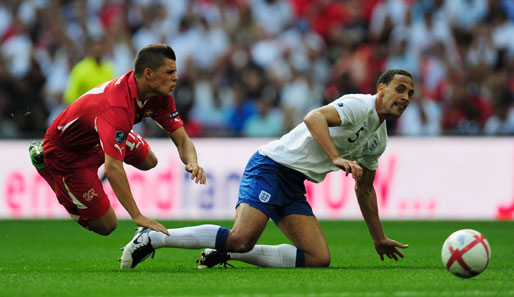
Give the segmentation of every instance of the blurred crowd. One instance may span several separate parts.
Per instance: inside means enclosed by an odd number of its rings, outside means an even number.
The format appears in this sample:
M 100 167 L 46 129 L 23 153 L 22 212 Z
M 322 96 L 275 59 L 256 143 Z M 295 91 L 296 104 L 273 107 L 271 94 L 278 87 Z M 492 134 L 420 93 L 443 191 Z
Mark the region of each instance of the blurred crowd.
M 36 0 L 14 1 L 0 1 L 0 138 L 42 137 L 47 126 L 64 108 L 91 87 L 129 71 L 138 50 L 150 43 L 168 43 L 176 52 L 179 81 L 173 95 L 188 132 L 192 137 L 219 136 L 276 137 L 300 123 L 308 111 L 349 93 L 375 93 L 377 77 L 386 69 L 401 68 L 412 73 L 415 79 L 416 92 L 411 105 L 400 119 L 391 121 L 388 127 L 391 135 L 426 136 L 453 135 L 514 135 L 514 0 L 508 0 L 171 0 Z M 145 121 L 136 128 L 144 136 L 157 137 L 164 134 L 152 122 Z

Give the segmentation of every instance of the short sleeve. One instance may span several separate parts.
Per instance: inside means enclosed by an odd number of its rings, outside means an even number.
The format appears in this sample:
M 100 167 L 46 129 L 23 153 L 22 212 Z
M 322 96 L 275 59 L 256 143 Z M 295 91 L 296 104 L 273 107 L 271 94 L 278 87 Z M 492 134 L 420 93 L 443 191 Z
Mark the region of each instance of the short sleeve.
M 102 148 L 106 154 L 116 159 L 123 161 L 125 156 L 126 148 L 126 138 L 131 129 L 132 125 L 129 119 L 129 115 L 126 109 L 117 107 L 113 107 L 99 114 L 95 121 L 95 129 L 97 130 Z
M 161 127 L 164 130 L 170 133 L 183 126 L 183 122 L 179 115 L 178 111 L 176 109 L 175 104 L 173 99 L 170 95 L 169 97 L 163 98 L 162 109 L 152 117 Z
M 335 100 L 328 105 L 334 107 L 337 111 L 341 120 L 341 126 L 354 124 L 367 115 L 368 111 L 368 105 L 366 101 L 362 99 L 349 96 L 350 95 L 345 95 Z

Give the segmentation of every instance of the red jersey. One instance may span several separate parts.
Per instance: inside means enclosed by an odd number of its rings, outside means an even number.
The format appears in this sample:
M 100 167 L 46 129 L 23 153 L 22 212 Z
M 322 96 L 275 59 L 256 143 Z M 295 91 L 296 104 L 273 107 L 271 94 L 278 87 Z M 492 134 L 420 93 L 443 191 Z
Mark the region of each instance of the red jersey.
M 104 153 L 119 160 L 124 160 L 126 148 L 126 138 L 135 123 L 139 122 L 145 117 L 152 117 L 166 132 L 173 132 L 184 124 L 179 116 L 172 96 L 159 96 L 146 101 L 140 101 L 133 72 L 129 71 L 124 75 L 102 84 L 90 90 L 79 98 L 67 108 L 52 122 L 45 135 L 44 146 L 45 164 L 61 171 L 94 166 L 100 166 L 104 161 Z

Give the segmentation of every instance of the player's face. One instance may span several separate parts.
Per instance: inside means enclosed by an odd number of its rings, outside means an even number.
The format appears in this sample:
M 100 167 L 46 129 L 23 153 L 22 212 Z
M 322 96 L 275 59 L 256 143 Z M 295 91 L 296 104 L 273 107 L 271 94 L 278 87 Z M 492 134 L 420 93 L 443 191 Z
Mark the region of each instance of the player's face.
M 382 84 L 379 85 L 379 92 L 378 94 L 381 98 L 380 102 L 380 106 L 377 106 L 377 112 L 381 117 L 389 116 L 398 117 L 402 115 L 403 111 L 407 108 L 414 93 L 414 88 L 412 79 L 410 77 L 396 74 L 393 79 L 388 85 Z
M 177 71 L 176 66 L 176 61 L 169 59 L 165 59 L 165 63 L 155 71 L 151 73 L 148 78 L 148 83 L 150 88 L 156 93 L 162 96 L 170 95 L 176 84 L 178 79 Z

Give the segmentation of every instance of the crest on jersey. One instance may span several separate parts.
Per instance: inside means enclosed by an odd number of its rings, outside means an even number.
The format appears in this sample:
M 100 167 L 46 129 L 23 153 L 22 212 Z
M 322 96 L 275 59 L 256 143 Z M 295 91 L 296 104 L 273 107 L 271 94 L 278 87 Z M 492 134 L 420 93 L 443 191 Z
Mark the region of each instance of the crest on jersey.
M 100 195 L 94 190 L 96 189 L 92 188 L 87 192 L 83 194 L 83 196 L 84 200 L 88 202 L 92 200 L 95 197 Z
M 270 200 L 271 196 L 271 194 L 263 190 L 262 189 L 259 195 L 259 200 L 264 203 L 268 202 Z
M 344 103 L 342 102 L 336 104 L 340 107 L 343 107 L 344 105 Z
M 117 143 L 122 144 L 125 140 L 125 132 L 123 131 L 116 131 L 115 135 L 115 139 Z
M 380 141 L 377 136 L 374 136 L 373 140 L 368 144 L 368 152 L 370 153 L 376 149 L 380 143 Z

